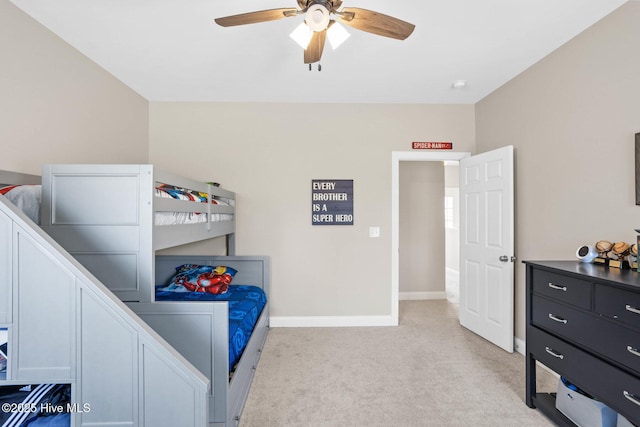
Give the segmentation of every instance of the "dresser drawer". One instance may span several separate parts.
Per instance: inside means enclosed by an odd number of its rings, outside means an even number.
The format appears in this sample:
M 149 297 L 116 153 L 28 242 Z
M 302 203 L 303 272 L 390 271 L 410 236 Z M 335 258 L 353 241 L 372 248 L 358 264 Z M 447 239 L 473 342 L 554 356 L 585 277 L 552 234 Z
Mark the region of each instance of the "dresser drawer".
M 581 345 L 590 346 L 594 342 L 603 338 L 600 334 L 593 330 L 593 324 L 596 318 L 590 313 L 582 312 L 569 306 L 542 297 L 534 296 L 532 298 L 534 309 L 532 313 L 532 323 L 540 328 L 575 342 Z
M 532 287 L 534 293 L 544 295 L 580 307 L 587 309 L 591 308 L 592 293 L 593 285 L 591 282 L 538 269 L 533 271 L 533 280 Z
M 614 361 L 626 368 L 635 372 L 636 375 L 640 375 L 640 333 L 608 323 L 600 319 L 594 327 L 599 329 L 595 333 L 603 338 L 598 341 L 591 341 L 590 346 L 593 350 Z
M 607 317 L 617 320 L 640 330 L 640 293 L 627 291 L 617 288 L 609 286 L 597 284 L 595 287 L 595 311 Z
M 543 298 L 534 296 L 533 301 L 535 308 L 532 320 L 533 324 L 542 329 L 569 340 L 615 361 L 619 364 L 640 374 L 640 333 L 601 318 Z
M 562 340 L 534 327 L 528 327 L 527 332 L 527 352 L 532 354 L 534 358 L 551 369 L 560 373 L 576 385 L 605 403 L 634 423 L 640 423 L 640 378 L 622 371 Z
M 566 342 L 535 327 L 528 327 L 527 332 L 526 351 L 534 356 L 539 361 L 554 371 L 574 380 L 581 379 L 585 376 L 591 376 L 592 372 L 587 369 L 585 372 L 581 372 L 584 368 L 582 364 L 585 353 L 577 348 Z

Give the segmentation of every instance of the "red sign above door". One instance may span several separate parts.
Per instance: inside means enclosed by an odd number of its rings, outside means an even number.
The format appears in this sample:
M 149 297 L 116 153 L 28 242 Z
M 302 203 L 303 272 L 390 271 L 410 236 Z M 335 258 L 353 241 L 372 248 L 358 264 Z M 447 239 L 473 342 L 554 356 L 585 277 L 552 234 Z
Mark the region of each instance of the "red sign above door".
M 412 142 L 412 149 L 424 149 L 445 150 L 452 150 L 452 142 Z

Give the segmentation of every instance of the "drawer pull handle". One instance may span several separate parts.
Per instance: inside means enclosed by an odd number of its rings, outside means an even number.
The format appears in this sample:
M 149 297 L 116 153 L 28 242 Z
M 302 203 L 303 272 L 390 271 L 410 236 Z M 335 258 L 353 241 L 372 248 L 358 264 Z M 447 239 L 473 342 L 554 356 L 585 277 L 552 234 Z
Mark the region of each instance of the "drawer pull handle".
M 629 400 L 633 403 L 639 406 L 640 406 L 640 401 L 637 397 L 630 393 L 625 390 L 623 392 L 624 397 Z
M 566 286 L 562 286 L 556 285 L 549 281 L 548 286 L 551 288 L 556 290 L 567 291 L 567 287 Z
M 549 313 L 548 317 L 552 320 L 553 320 L 560 323 L 567 324 L 567 320 L 562 318 L 560 318 L 556 316 L 551 313 Z
M 564 359 L 564 355 L 558 353 L 549 347 L 545 347 L 545 351 L 554 357 L 561 359 Z
M 638 356 L 640 357 L 640 351 L 637 350 L 639 349 L 634 348 L 631 346 L 627 346 L 628 353 L 629 352 L 633 354 L 633 355 Z
M 633 307 L 627 304 L 625 308 L 626 308 L 626 310 L 636 314 L 640 314 L 640 309 Z

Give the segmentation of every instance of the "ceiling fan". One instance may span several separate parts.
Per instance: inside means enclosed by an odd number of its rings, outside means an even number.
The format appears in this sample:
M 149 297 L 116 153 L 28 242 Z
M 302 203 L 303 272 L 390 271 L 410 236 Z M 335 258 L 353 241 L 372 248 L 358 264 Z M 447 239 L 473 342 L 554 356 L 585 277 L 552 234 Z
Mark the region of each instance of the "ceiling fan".
M 327 36 L 332 37 L 332 27 L 338 28 L 336 20 L 353 28 L 374 34 L 400 40 L 404 40 L 414 31 L 415 25 L 381 13 L 359 8 L 344 8 L 338 11 L 343 2 L 339 0 L 297 0 L 298 8 L 283 8 L 258 11 L 229 16 L 215 19 L 216 23 L 224 27 L 243 25 L 271 21 L 305 14 L 305 21 L 300 27 L 302 31 L 307 34 L 307 39 L 303 42 L 298 41 L 305 47 L 304 56 L 304 63 L 309 64 L 320 61 Z

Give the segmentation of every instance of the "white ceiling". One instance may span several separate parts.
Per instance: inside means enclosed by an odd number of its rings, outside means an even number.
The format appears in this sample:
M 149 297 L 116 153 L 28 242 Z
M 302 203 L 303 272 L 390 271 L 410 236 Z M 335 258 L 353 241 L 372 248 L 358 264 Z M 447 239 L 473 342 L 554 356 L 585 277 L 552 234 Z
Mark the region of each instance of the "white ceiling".
M 289 38 L 289 33 L 303 20 L 303 16 L 256 24 L 224 28 L 214 23 L 214 18 L 259 10 L 297 6 L 294 0 L 10 0 L 17 6 L 141 95 L 151 101 L 398 103 L 475 103 L 627 1 L 619 0 L 344 0 L 343 6 L 364 8 L 389 15 L 416 24 L 415 32 L 402 42 L 346 27 L 352 36 L 335 51 L 327 44 L 321 61 L 322 71 L 310 71 L 303 61 L 303 50 Z M 466 79 L 468 87 L 453 90 L 452 82 Z

